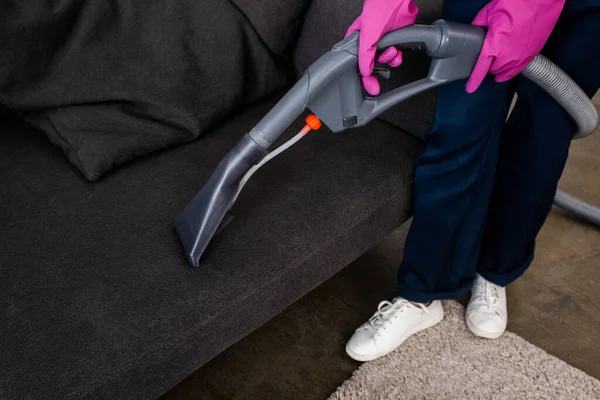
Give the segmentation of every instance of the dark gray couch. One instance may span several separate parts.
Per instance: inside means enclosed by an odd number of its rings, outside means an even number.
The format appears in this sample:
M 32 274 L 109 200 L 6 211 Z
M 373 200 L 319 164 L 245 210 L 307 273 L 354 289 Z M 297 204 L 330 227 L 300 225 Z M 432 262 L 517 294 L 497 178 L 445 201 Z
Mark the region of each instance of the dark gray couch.
M 15 94 L 0 84 L 5 100 L 0 119 L 0 399 L 12 400 L 37 399 L 124 398 L 155 399 L 203 364 L 258 327 L 361 255 L 409 217 L 412 172 L 422 145 L 416 137 L 427 129 L 433 114 L 433 94 L 421 96 L 364 128 L 335 135 L 325 129 L 315 132 L 257 173 L 244 190 L 235 208 L 236 218 L 212 245 L 212 249 L 197 270 L 188 266 L 173 227 L 173 218 L 198 191 L 225 152 L 264 115 L 285 90 L 284 86 L 223 112 L 200 139 L 150 152 L 107 173 L 91 183 L 48 137 L 39 115 L 43 105 L 24 110 L 5 99 Z M 231 2 L 269 49 L 273 61 L 291 85 L 296 74 L 339 39 L 360 8 L 360 0 L 290 2 L 301 6 L 282 8 L 281 1 L 251 1 Z M 425 72 L 424 60 L 417 55 L 409 58 L 398 79 L 405 82 Z M 437 11 L 426 9 L 420 18 L 433 20 Z M 303 125 L 300 119 L 285 135 L 292 135 Z M 277 18 L 286 11 L 290 19 L 283 23 Z

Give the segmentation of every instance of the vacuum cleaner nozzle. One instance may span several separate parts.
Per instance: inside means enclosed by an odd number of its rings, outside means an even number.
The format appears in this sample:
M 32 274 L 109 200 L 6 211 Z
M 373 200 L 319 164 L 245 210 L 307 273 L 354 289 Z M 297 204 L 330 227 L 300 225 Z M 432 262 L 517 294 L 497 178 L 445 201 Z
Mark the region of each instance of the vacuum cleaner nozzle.
M 240 179 L 258 160 L 266 154 L 265 150 L 254 142 L 249 136 L 245 135 L 220 163 L 207 183 L 186 207 L 176 218 L 175 226 L 185 252 L 192 266 L 198 267 L 201 256 L 226 215 L 236 196 Z

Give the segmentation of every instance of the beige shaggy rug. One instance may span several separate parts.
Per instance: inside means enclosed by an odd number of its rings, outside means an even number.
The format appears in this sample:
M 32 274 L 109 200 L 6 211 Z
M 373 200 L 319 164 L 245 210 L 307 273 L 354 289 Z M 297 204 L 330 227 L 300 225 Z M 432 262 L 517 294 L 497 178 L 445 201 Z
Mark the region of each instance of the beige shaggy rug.
M 409 339 L 396 351 L 378 360 L 364 364 L 329 398 L 333 400 L 368 399 L 523 399 L 578 399 L 600 399 L 600 382 L 581 371 L 552 356 L 513 333 L 507 332 L 498 340 L 486 340 L 475 337 L 464 324 L 464 307 L 455 301 L 444 302 L 445 318 L 440 324 Z

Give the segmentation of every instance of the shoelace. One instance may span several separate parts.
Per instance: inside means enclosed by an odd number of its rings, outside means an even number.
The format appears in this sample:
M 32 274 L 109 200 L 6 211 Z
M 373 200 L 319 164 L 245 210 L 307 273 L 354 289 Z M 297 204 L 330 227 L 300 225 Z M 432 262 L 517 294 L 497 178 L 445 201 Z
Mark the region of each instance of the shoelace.
M 483 279 L 478 282 L 474 292 L 475 297 L 474 303 L 477 311 L 484 309 L 487 311 L 493 312 L 499 316 L 501 316 L 500 312 L 496 306 L 500 298 L 499 290 L 500 290 L 498 286 Z
M 377 312 L 370 318 L 368 322 L 365 326 L 367 328 L 371 327 L 376 329 L 384 325 L 395 312 L 400 310 L 406 306 L 415 305 L 405 299 L 401 298 L 396 298 L 391 302 L 387 301 L 383 301 L 379 303 Z M 429 313 L 430 311 L 427 307 L 420 303 L 419 306 L 424 312 Z

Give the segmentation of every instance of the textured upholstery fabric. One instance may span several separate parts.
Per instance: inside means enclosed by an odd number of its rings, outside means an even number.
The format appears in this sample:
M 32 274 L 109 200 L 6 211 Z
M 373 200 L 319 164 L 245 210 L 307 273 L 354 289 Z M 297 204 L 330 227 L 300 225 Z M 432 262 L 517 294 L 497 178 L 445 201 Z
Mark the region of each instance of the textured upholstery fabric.
M 295 42 L 302 26 L 303 17 L 309 5 L 311 0 L 231 0 L 246 16 L 273 54 L 279 56 L 288 56 L 287 52 Z
M 0 4 L 0 104 L 21 112 L 30 123 L 42 129 L 56 145 L 60 146 L 74 165 L 90 180 L 95 180 L 116 166 L 161 149 L 193 140 L 228 117 L 240 106 L 254 101 L 281 88 L 286 82 L 286 72 L 277 66 L 269 49 L 246 15 L 231 1 L 174 0 L 163 2 L 121 0 L 92 2 L 80 0 L 43 2 L 32 0 L 7 0 Z M 272 40 L 282 28 L 276 24 L 271 30 L 262 29 L 267 39 Z M 292 33 L 286 32 L 287 38 L 271 45 L 279 49 L 292 39 Z M 256 16 L 257 10 L 241 0 L 246 11 Z M 288 22 L 299 16 L 300 7 L 287 16 Z M 257 6 L 269 10 L 266 5 L 274 2 L 260 1 Z
M 211 358 L 252 331 L 367 250 L 408 217 L 413 167 L 422 144 L 387 123 L 375 121 L 366 128 L 335 135 L 325 129 L 311 134 L 258 172 L 243 192 L 234 211 L 237 217 L 217 239 L 199 269 L 189 268 L 174 232 L 173 219 L 211 174 L 221 156 L 274 105 L 268 101 L 238 115 L 197 142 L 152 155 L 122 167 L 95 183 L 87 182 L 42 133 L 5 116 L 0 125 L 0 349 L 0 399 L 9 400 L 43 399 L 149 399 L 160 395 Z M 287 134 L 301 128 L 301 120 Z
M 308 10 L 300 37 L 296 46 L 294 57 L 294 62 L 297 74 L 301 74 L 322 54 L 330 49 L 333 44 L 342 39 L 348 27 L 361 12 L 363 0 L 313 0 Z M 435 90 L 415 96 L 381 115 L 382 119 L 420 138 L 428 131 L 432 124 L 435 111 Z M 427 71 L 429 60 L 425 54 L 405 52 L 403 65 L 393 72 L 389 81 L 380 80 L 382 84 L 382 93 L 391 89 L 424 77 Z M 420 10 L 417 23 L 431 23 L 439 18 L 441 11 L 442 0 L 415 0 Z

